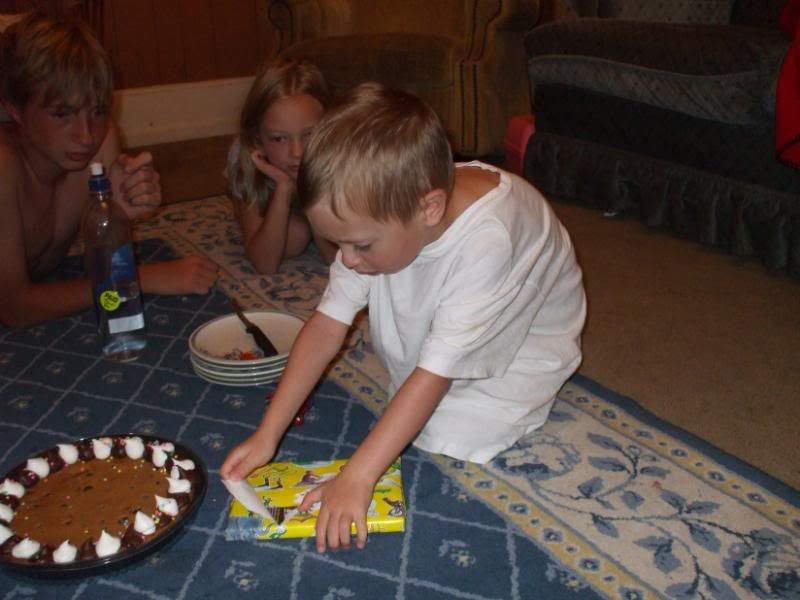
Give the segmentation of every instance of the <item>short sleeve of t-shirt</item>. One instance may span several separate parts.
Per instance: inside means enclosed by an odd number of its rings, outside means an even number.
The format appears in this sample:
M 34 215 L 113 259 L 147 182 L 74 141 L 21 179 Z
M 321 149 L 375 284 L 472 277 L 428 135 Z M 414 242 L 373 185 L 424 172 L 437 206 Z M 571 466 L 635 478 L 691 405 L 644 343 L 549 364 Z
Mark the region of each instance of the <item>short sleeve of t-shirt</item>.
M 510 364 L 526 337 L 536 312 L 534 304 L 538 289 L 526 279 L 525 267 L 515 260 L 513 244 L 508 233 L 501 224 L 496 222 L 482 228 L 478 237 L 462 246 L 458 259 L 451 267 L 450 275 L 441 290 L 440 300 L 428 335 L 421 349 L 418 366 L 442 376 L 460 379 L 501 376 Z
M 367 304 L 369 297 L 369 283 L 366 276 L 362 276 L 351 270 L 346 268 L 341 261 L 341 253 L 340 250 L 330 268 L 329 282 L 317 308 L 318 311 L 340 322 L 351 325 L 357 313 Z

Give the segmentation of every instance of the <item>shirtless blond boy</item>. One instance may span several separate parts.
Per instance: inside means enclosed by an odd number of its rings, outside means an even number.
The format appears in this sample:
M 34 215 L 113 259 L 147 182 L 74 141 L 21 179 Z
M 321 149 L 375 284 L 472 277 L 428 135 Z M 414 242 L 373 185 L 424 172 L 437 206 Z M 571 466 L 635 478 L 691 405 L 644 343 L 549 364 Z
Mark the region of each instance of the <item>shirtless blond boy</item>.
M 54 21 L 40 15 L 32 15 L 10 26 L 0 37 L 0 101 L 12 121 L 0 124 L 0 307 L 0 322 L 8 326 L 20 326 L 72 314 L 93 306 L 89 279 L 40 281 L 60 263 L 79 234 L 81 221 L 88 201 L 88 164 L 100 160 L 108 171 L 114 199 L 131 220 L 152 213 L 162 201 L 159 178 L 148 152 L 133 156 L 120 153 L 120 144 L 110 116 L 112 89 L 111 65 L 108 56 L 85 24 Z M 153 294 L 207 293 L 217 278 L 217 265 L 203 256 L 191 256 L 178 260 L 140 266 L 139 273 L 143 292 Z

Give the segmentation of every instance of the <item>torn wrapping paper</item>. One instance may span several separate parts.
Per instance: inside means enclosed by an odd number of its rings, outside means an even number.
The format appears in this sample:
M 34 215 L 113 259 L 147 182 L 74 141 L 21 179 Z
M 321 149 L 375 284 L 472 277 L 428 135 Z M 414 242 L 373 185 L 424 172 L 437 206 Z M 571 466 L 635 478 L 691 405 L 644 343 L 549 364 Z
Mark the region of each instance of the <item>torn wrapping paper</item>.
M 247 479 L 240 482 L 222 481 L 234 497 L 229 513 L 225 534 L 226 540 L 244 540 L 308 537 L 314 536 L 319 504 L 315 504 L 310 511 L 301 514 L 297 509 L 306 493 L 336 476 L 347 462 L 346 460 L 287 463 L 272 463 L 255 470 Z M 376 484 L 367 515 L 368 533 L 404 531 L 405 519 L 405 503 L 403 495 L 400 460 L 398 458 Z

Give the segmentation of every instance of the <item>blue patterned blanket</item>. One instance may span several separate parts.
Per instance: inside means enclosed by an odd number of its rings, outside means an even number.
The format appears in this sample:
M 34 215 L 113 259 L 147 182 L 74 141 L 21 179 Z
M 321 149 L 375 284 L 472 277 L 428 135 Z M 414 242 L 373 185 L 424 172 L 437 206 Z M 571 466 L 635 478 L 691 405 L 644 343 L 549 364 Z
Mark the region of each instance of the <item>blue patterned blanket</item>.
M 141 361 L 123 366 L 99 360 L 90 313 L 18 330 L 0 329 L 0 473 L 35 451 L 66 440 L 108 432 L 136 431 L 173 438 L 201 453 L 210 470 L 211 487 L 196 517 L 172 542 L 140 562 L 89 578 L 47 581 L 0 570 L 0 598 L 238 598 L 411 599 L 644 598 L 800 598 L 800 494 L 578 375 L 564 387 L 546 426 L 483 467 L 411 450 L 404 455 L 404 483 L 408 508 L 406 533 L 371 536 L 366 550 L 317 554 L 310 539 L 252 543 L 225 541 L 223 534 L 229 499 L 216 474 L 226 452 L 254 428 L 263 412 L 265 394 L 273 388 L 230 388 L 206 383 L 193 374 L 188 356 L 187 337 L 201 323 L 228 311 L 227 297 L 232 294 L 250 307 L 271 307 L 307 317 L 325 284 L 325 270 L 313 252 L 291 263 L 278 276 L 257 277 L 242 256 L 237 229 L 223 198 L 171 206 L 139 229 L 146 239 L 138 244 L 140 261 L 193 252 L 207 253 L 224 268 L 219 288 L 206 297 L 146 298 L 149 347 Z M 372 352 L 365 323 L 358 323 L 344 353 L 315 393 L 304 426 L 291 428 L 280 450 L 280 460 L 346 458 L 362 439 L 387 400 L 385 375 Z M 64 273 L 80 271 L 78 259 L 64 266 Z

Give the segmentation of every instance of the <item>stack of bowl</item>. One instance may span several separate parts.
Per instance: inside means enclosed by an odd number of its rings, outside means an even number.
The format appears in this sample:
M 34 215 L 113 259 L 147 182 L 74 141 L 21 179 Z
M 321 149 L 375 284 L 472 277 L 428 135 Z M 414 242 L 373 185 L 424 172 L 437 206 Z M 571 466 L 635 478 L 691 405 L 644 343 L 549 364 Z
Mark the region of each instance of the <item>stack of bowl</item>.
M 304 323 L 302 319 L 286 313 L 258 310 L 245 311 L 245 316 L 262 330 L 279 352 L 274 356 L 265 356 L 236 314 L 223 315 L 198 327 L 189 338 L 190 359 L 196 374 L 209 382 L 232 386 L 253 386 L 267 384 L 279 379 L 286 365 L 290 349 Z

